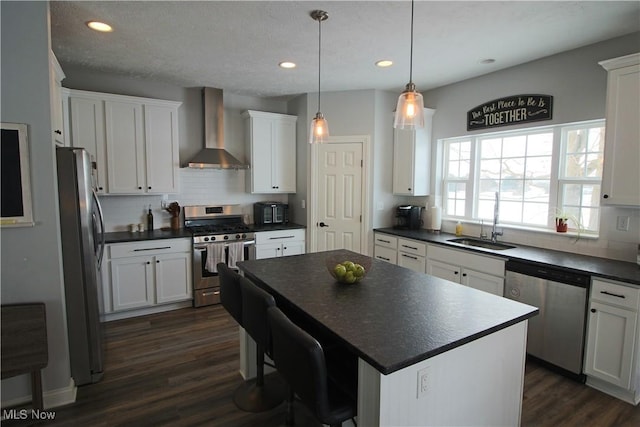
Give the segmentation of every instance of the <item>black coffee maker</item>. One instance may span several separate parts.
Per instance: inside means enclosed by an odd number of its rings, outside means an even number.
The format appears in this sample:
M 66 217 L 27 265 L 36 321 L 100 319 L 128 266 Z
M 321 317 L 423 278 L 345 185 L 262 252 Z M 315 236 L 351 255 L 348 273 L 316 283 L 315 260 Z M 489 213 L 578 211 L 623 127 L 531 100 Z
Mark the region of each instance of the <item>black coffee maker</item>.
M 410 229 L 414 230 L 420 228 L 422 224 L 421 216 L 422 206 L 405 205 L 401 205 L 396 208 L 395 219 L 395 228 L 404 229 Z

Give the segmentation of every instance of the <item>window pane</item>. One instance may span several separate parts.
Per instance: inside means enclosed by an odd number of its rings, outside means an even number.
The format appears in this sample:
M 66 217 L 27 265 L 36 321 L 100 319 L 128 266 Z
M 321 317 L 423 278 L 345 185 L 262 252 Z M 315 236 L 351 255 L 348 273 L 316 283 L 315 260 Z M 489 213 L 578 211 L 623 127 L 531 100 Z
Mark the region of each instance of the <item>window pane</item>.
M 565 159 L 565 165 L 564 176 L 569 178 L 583 177 L 585 168 L 586 158 L 585 154 L 568 154 Z
M 500 138 L 495 139 L 486 139 L 481 141 L 481 159 L 493 159 L 501 157 L 502 143 Z
M 580 221 L 582 226 L 584 230 L 591 231 L 597 231 L 599 223 L 599 209 L 595 208 L 581 208 L 581 214 Z
M 540 134 L 530 135 L 528 139 L 527 150 L 527 156 L 551 156 L 553 148 L 553 133 L 546 133 Z
M 550 178 L 551 166 L 551 156 L 547 157 L 531 157 L 527 158 L 526 171 L 526 178 L 535 178 L 539 179 L 546 178 L 547 180 Z
M 520 223 L 522 220 L 522 210 L 523 206 L 521 202 L 501 201 L 500 206 L 500 220 L 505 222 Z
M 503 178 L 520 178 L 524 177 L 525 158 L 512 158 L 503 160 L 503 167 L 502 174 Z
M 494 195 L 496 191 L 499 191 L 498 181 L 491 179 L 481 179 L 479 183 L 479 198 L 481 199 L 485 198 L 486 199 L 494 200 Z
M 540 180 L 524 180 L 524 201 L 531 201 L 548 203 L 550 194 L 549 193 L 549 182 Z
M 580 206 L 581 202 L 582 186 L 578 184 L 565 184 L 563 194 L 563 202 L 565 206 Z
M 483 199 L 485 200 L 479 200 L 478 205 L 478 215 L 477 213 L 479 219 L 492 220 L 493 218 L 494 200 L 489 200 Z
M 506 179 L 501 181 L 500 200 L 522 200 L 523 196 L 523 181 L 515 179 Z
M 480 179 L 489 179 L 487 178 L 495 179 L 499 179 L 501 170 L 501 164 L 500 160 L 482 160 L 480 164 Z
M 526 135 L 521 135 L 519 136 L 504 138 L 503 143 L 503 158 L 508 157 L 521 157 L 525 156 L 526 152 L 526 143 L 527 139 Z
M 586 156 L 586 176 L 592 178 L 602 178 L 603 153 L 591 153 Z
M 532 203 L 526 202 L 523 204 L 524 212 L 523 223 L 545 226 L 548 224 L 548 213 L 549 205 L 546 203 Z
M 596 127 L 598 128 L 593 128 L 589 130 L 588 142 L 588 146 L 587 150 L 590 152 L 600 152 L 604 151 L 604 127 Z

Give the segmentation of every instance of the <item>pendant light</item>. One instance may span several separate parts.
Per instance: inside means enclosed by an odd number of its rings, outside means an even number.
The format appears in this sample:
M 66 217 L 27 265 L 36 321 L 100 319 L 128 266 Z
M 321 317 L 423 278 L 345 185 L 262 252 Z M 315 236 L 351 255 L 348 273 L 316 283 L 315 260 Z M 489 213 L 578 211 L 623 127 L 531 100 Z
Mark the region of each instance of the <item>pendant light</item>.
M 413 0 L 411 2 L 411 39 L 410 62 L 410 71 L 409 82 L 399 97 L 396 109 L 394 123 L 394 128 L 401 129 L 415 129 L 424 127 L 424 103 L 422 95 L 416 91 L 415 85 L 412 81 L 413 45 L 414 6 Z
M 311 125 L 309 141 L 310 144 L 320 143 L 324 143 L 329 135 L 328 122 L 324 117 L 320 110 L 320 87 L 321 55 L 321 22 L 328 19 L 328 12 L 320 10 L 315 10 L 310 13 L 310 15 L 313 19 L 318 22 L 319 33 L 318 64 L 318 110 L 314 119 L 312 120 Z

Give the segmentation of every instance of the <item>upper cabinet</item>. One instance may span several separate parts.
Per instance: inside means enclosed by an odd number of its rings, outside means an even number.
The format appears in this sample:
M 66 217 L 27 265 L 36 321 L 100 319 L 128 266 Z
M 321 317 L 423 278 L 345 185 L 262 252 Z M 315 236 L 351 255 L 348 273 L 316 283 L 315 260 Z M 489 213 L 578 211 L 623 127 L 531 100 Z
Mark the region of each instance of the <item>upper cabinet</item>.
M 640 206 L 640 192 L 637 187 L 640 180 L 640 169 L 637 162 L 640 157 L 640 128 L 637 121 L 640 116 L 640 53 L 600 62 L 600 65 L 608 71 L 607 99 L 606 108 L 606 130 L 602 187 L 602 203 L 608 205 L 631 206 Z
M 435 110 L 431 109 L 424 109 L 425 123 L 424 128 L 415 130 L 408 130 L 394 129 L 394 138 L 393 177 L 393 193 L 397 195 L 422 196 L 429 195 L 429 183 L 430 161 L 431 144 L 430 143 L 431 136 L 432 118 Z
M 62 93 L 62 87 L 61 83 L 65 76 L 63 71 L 57 59 L 52 51 L 49 51 L 49 63 L 50 93 L 51 123 L 53 135 L 52 139 L 56 146 L 63 146 L 67 145 L 66 134 L 64 127 L 63 98 Z
M 247 152 L 250 158 L 250 178 L 247 182 L 247 191 L 253 193 L 296 193 L 296 116 L 248 110 L 244 112 Z
M 82 147 L 88 150 L 94 162 L 96 187 L 101 194 L 154 194 L 175 193 L 179 191 L 178 174 L 179 167 L 178 140 L 178 109 L 181 104 L 177 102 L 90 92 L 69 90 L 70 120 L 72 145 Z

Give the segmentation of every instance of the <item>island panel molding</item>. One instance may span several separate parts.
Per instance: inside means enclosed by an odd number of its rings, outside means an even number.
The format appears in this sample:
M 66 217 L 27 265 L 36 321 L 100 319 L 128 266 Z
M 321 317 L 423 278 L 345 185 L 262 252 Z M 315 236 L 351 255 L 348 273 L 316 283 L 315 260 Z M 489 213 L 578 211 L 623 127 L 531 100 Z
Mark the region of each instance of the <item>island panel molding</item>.
M 537 94 L 522 94 L 496 99 L 475 107 L 467 112 L 467 131 L 506 126 L 524 123 L 548 120 L 552 120 L 553 104 L 553 96 Z

